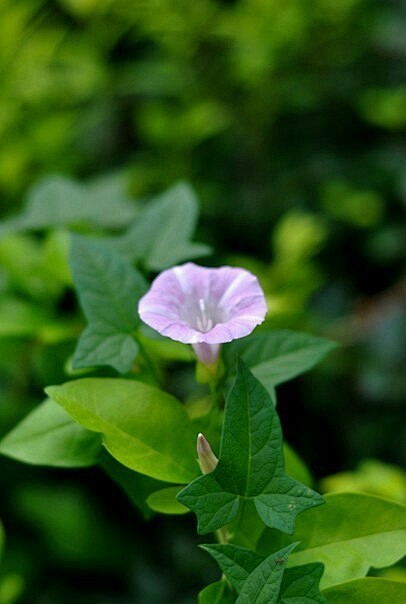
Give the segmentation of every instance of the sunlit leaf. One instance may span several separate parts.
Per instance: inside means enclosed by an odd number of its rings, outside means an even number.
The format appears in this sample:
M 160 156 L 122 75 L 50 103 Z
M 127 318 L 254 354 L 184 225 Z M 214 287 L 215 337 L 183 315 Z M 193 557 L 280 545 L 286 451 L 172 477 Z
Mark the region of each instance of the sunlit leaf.
M 147 498 L 147 505 L 153 510 L 160 513 L 174 515 L 182 515 L 189 512 L 189 509 L 176 500 L 176 496 L 180 490 L 180 487 L 167 487 L 167 488 L 155 491 Z
M 265 530 L 258 544 L 259 551 L 264 554 L 293 540 L 301 542 L 289 560 L 289 565 L 298 565 L 321 561 L 326 566 L 322 581 L 322 588 L 365 576 L 371 567 L 380 568 L 392 565 L 406 554 L 406 506 L 396 502 L 369 495 L 353 493 L 325 495 L 326 504 L 321 509 L 309 511 L 306 516 L 298 519 L 294 535 L 290 538 L 275 531 Z
M 79 424 L 88 429 L 102 434 L 103 443 L 112 456 L 126 466 L 136 471 L 160 480 L 183 484 L 193 480 L 199 473 L 196 460 L 195 441 L 196 436 L 183 405 L 170 395 L 158 389 L 140 382 L 115 378 L 86 378 L 75 381 L 68 382 L 60 386 L 51 386 L 46 389 L 48 395 L 65 409 Z
M 347 604 L 351 603 L 356 604 L 403 604 L 406 600 L 406 583 L 398 581 L 371 577 L 364 578 L 346 582 L 327 589 L 323 593 L 327 599 L 328 604 Z

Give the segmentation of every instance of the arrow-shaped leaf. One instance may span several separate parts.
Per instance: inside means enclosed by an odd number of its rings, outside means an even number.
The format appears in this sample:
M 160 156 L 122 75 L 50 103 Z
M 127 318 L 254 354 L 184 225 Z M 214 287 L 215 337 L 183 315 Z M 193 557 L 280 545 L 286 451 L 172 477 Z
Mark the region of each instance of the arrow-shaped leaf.
M 267 525 L 289 533 L 293 532 L 296 515 L 307 509 L 323 503 L 321 496 L 285 474 L 282 447 L 282 435 L 279 420 L 270 396 L 262 385 L 240 361 L 236 379 L 227 401 L 223 429 L 219 461 L 215 471 L 198 478 L 179 493 L 178 497 L 179 501 L 194 511 L 198 517 L 198 531 L 202 534 L 215 530 L 231 522 L 236 515 L 242 499 L 253 501 L 259 515 Z
M 280 604 L 296 604 L 299 602 L 302 604 L 326 604 L 326 599 L 320 591 L 319 585 L 324 569 L 324 565 L 320 563 L 313 563 L 305 565 L 287 568 L 284 574 L 280 591 Z
M 138 346 L 131 334 L 140 322 L 137 309 L 138 301 L 148 288 L 141 274 L 137 271 L 110 246 L 75 235 L 72 239 L 70 254 L 70 262 L 80 301 L 88 321 L 88 326 L 82 334 L 74 354 L 73 364 L 76 369 L 101 365 L 110 365 L 123 374 L 129 370 L 138 352 Z
M 206 544 L 199 546 L 211 554 L 218 564 L 221 570 L 239 594 L 248 577 L 266 558 L 266 557 L 251 550 L 230 544 Z
M 296 544 L 291 545 L 269 556 L 255 568 L 255 570 L 248 576 L 241 589 L 239 596 L 236 601 L 236 604 L 276 604 L 279 600 L 279 594 L 287 560 L 291 552 L 294 548 Z
M 319 584 L 324 568 L 323 564 L 315 563 L 286 569 L 283 577 L 277 602 L 282 604 L 311 603 L 324 604 L 326 600 L 319 590 Z M 207 551 L 215 558 L 221 569 L 238 593 L 240 593 L 249 576 L 266 558 L 260 554 L 248 549 L 229 544 L 201 545 L 201 547 Z M 282 554 L 285 550 L 272 554 L 280 564 L 285 563 Z

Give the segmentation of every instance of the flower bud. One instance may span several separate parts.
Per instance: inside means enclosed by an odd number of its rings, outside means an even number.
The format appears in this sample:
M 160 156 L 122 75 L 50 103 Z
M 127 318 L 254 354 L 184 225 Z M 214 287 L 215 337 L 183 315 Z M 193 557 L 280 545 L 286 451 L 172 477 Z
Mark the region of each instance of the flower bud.
M 199 464 L 201 468 L 203 474 L 207 474 L 213 471 L 217 467 L 218 460 L 214 454 L 207 440 L 203 434 L 199 433 L 197 439 L 197 451 Z

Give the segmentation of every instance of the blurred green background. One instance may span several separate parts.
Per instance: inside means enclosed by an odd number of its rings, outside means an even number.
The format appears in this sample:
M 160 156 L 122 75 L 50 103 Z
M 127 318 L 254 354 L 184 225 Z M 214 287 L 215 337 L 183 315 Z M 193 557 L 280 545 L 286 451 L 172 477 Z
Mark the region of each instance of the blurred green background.
M 315 371 L 279 389 L 279 410 L 287 439 L 304 459 L 317 479 L 341 472 L 348 472 L 320 483 L 327 489 L 350 487 L 406 500 L 405 476 L 395 467 L 404 464 L 406 453 L 402 400 L 405 385 L 401 346 L 405 339 L 404 214 L 406 199 L 405 149 L 406 111 L 406 3 L 402 0 L 198 0 L 56 0 L 1 0 L 0 7 L 0 201 L 5 223 L 0 229 L 0 437 L 43 398 L 43 386 L 66 380 L 65 366 L 83 324 L 72 290 L 66 259 L 67 233 L 59 228 L 30 233 L 12 221 L 43 178 L 56 173 L 91 183 L 96 196 L 104 192 L 103 212 L 120 201 L 149 198 L 179 180 L 188 180 L 199 195 L 202 210 L 196 239 L 212 245 L 216 255 L 201 260 L 208 264 L 231 263 L 250 268 L 259 276 L 268 296 L 271 324 L 318 333 L 338 340 L 343 346 Z M 147 525 L 121 492 L 100 470 L 63 471 L 34 468 L 0 458 L 0 517 L 5 527 L 6 544 L 0 568 L 0 604 L 143 604 L 195 602 L 196 591 L 218 575 L 215 566 L 196 548 L 195 519 L 153 518 Z M 192 378 L 184 369 L 176 369 L 181 393 Z

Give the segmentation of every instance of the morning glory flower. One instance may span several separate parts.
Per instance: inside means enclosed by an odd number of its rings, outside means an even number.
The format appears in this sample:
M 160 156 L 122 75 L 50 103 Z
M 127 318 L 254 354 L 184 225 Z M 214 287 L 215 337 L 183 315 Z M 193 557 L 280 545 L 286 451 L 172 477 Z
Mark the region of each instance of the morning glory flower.
M 215 363 L 218 357 L 221 344 L 243 337 L 251 333 L 256 326 L 264 321 L 267 310 L 264 294 L 256 277 L 245 269 L 226 266 L 218 268 L 201 267 L 191 262 L 165 270 L 159 274 L 153 282 L 150 289 L 139 301 L 139 313 L 143 321 L 161 334 L 175 340 L 192 345 L 198 358 L 205 364 Z

